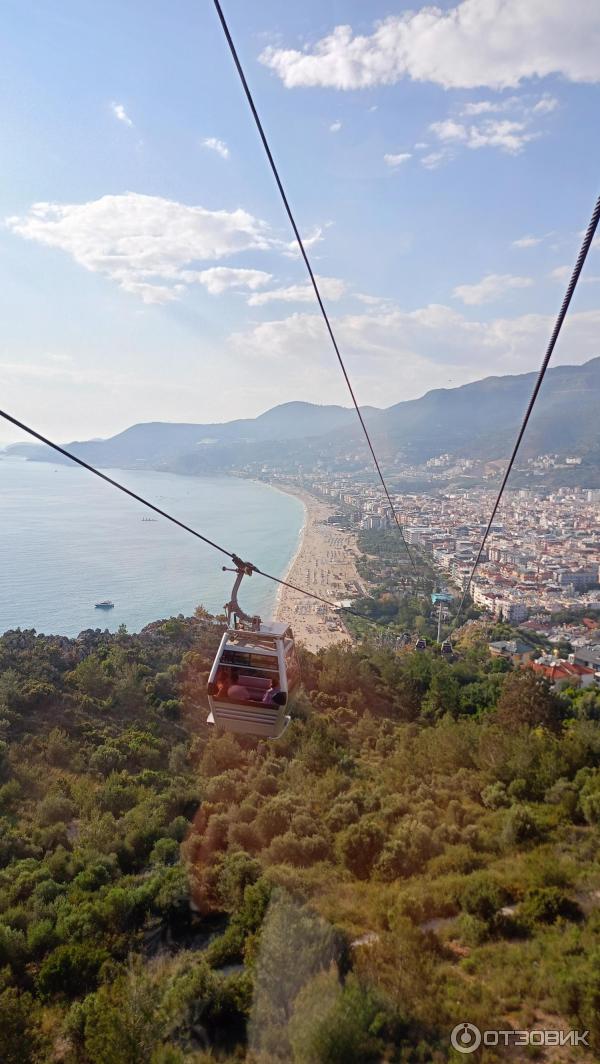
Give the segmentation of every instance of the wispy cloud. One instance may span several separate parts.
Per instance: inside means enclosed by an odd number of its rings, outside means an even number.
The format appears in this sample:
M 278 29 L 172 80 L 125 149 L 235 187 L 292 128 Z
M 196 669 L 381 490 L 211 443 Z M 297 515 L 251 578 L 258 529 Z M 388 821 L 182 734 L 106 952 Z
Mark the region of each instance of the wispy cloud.
M 476 100 L 464 104 L 458 113 L 432 123 L 428 130 L 445 146 L 443 158 L 452 159 L 458 149 L 465 148 L 475 150 L 486 148 L 496 149 L 515 156 L 522 152 L 526 145 L 542 135 L 543 129 L 539 128 L 541 116 L 548 114 L 559 105 L 555 97 L 522 95 L 499 100 Z
M 202 143 L 203 147 L 216 153 L 224 159 L 228 159 L 230 155 L 229 149 L 225 142 L 218 138 L 212 137 L 203 139 Z
M 565 264 L 557 267 L 552 270 L 549 276 L 554 280 L 563 284 L 569 281 L 573 272 L 574 264 Z M 581 284 L 594 284 L 600 282 L 600 276 L 586 274 L 584 270 L 581 276 L 580 281 Z
M 422 157 L 421 162 L 422 166 L 429 170 L 437 169 L 446 158 L 446 152 L 442 151 L 435 152 L 432 152 Z
M 384 160 L 387 165 L 392 168 L 397 168 L 407 161 L 412 157 L 411 153 L 406 152 L 404 153 L 392 154 L 388 153 L 384 154 Z
M 460 285 L 454 288 L 452 295 L 467 305 L 479 305 L 491 302 L 500 298 L 511 290 L 527 288 L 533 286 L 533 280 L 528 277 L 516 276 L 508 274 L 488 274 L 477 283 Z
M 542 237 L 536 237 L 531 235 L 527 235 L 513 241 L 512 246 L 523 249 L 534 247 L 540 244 L 544 238 Z
M 269 283 L 273 279 L 270 273 L 260 270 L 245 268 L 214 267 L 201 271 L 185 271 L 183 275 L 185 281 L 196 280 L 204 286 L 211 295 L 219 295 L 229 290 L 248 290 L 253 291 Z
M 330 132 L 335 133 L 339 132 L 342 127 L 342 123 L 339 119 L 330 124 L 329 128 Z
M 356 299 L 368 306 L 378 307 L 387 306 L 393 301 L 389 299 L 390 298 L 377 296 L 365 293 L 356 293 Z
M 554 97 L 547 95 L 545 95 L 534 105 L 532 109 L 534 113 L 541 114 L 545 114 L 553 112 L 558 106 L 558 100 Z
M 312 248 L 324 240 L 324 229 L 329 227 L 334 223 L 328 222 L 321 226 L 315 226 L 310 232 L 305 235 L 301 234 L 304 247 L 308 250 Z M 283 254 L 291 258 L 298 258 L 300 254 L 297 241 L 295 239 L 291 241 L 279 241 L 278 244 Z
M 133 122 L 127 113 L 123 104 L 119 103 L 113 101 L 110 106 L 112 112 L 116 119 L 129 127 L 133 127 Z
M 478 149 L 488 147 L 494 147 L 511 154 L 518 154 L 527 143 L 537 137 L 539 133 L 528 131 L 526 123 L 508 120 L 488 119 L 477 125 L 467 125 L 449 118 L 444 120 L 432 123 L 429 128 L 442 142 L 460 143 L 471 149 Z
M 251 295 L 248 299 L 249 306 L 262 306 L 274 301 L 291 302 L 313 302 L 316 297 L 311 283 L 302 283 L 270 290 Z M 346 291 L 348 285 L 342 280 L 337 278 L 317 276 L 317 280 L 321 294 L 325 299 L 333 301 L 340 299 Z

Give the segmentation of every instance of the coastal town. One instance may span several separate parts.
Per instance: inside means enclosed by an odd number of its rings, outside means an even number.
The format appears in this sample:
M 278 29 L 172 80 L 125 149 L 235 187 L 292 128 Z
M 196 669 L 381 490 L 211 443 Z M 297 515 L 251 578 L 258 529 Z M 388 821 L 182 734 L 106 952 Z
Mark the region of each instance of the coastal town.
M 600 667 L 600 647 L 589 640 L 600 636 L 580 621 L 586 611 L 594 615 L 600 610 L 600 533 L 599 524 L 600 490 L 577 487 L 560 487 L 544 492 L 520 488 L 506 491 L 470 588 L 473 603 L 493 619 L 541 633 L 553 642 L 594 648 L 594 653 L 587 653 L 586 662 Z M 308 557 L 302 547 L 291 571 L 300 583 L 318 572 L 319 593 L 341 602 L 365 592 L 355 568 L 357 532 L 391 528 L 394 520 L 382 489 L 350 475 L 335 476 L 314 472 L 271 479 L 301 496 L 308 507 L 311 536 Z M 458 597 L 466 587 L 497 492 L 487 487 L 391 494 L 408 546 L 415 545 L 428 556 L 441 581 Z M 313 644 L 324 645 L 316 631 L 324 626 L 314 624 L 320 607 L 305 601 L 297 605 L 314 629 L 310 634 Z M 327 642 L 337 641 L 345 634 L 340 622 L 332 623 Z M 332 526 L 337 529 L 335 551 L 328 544 Z

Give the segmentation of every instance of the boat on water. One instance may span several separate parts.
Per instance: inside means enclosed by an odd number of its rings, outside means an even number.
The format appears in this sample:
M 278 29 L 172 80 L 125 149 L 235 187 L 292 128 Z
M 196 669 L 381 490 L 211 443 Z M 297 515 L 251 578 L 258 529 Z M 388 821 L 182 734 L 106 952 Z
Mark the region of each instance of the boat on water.
M 106 600 L 95 603 L 95 609 L 101 609 L 108 610 L 114 608 L 114 603 L 109 600 Z

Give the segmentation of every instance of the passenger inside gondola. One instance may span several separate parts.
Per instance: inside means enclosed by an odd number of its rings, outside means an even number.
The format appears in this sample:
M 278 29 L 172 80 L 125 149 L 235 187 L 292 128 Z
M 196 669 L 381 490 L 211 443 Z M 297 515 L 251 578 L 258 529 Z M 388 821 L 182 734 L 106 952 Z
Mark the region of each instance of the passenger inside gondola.
M 247 687 L 239 682 L 239 675 L 236 671 L 232 670 L 231 675 L 231 682 L 226 693 L 228 697 L 236 701 L 250 701 L 251 699 L 250 693 Z
M 281 689 L 279 676 L 271 671 L 255 668 L 251 671 L 244 669 L 242 673 L 235 669 L 220 669 L 215 682 L 214 698 L 223 701 L 230 700 L 236 702 L 263 703 L 267 705 L 280 705 L 285 703 L 286 698 Z
M 274 677 L 269 680 L 269 685 L 262 698 L 262 702 L 265 704 L 272 705 L 282 704 L 279 696 L 282 694 L 278 677 Z

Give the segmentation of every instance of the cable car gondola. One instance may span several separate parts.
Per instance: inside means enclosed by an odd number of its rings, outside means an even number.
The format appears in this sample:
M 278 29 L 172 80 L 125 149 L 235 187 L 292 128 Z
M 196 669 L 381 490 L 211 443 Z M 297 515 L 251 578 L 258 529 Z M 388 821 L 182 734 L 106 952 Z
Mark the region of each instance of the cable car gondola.
M 441 654 L 444 656 L 449 657 L 453 655 L 453 648 L 451 643 L 449 640 L 445 640 L 441 646 Z
M 292 719 L 285 711 L 289 696 L 299 681 L 299 669 L 292 630 L 287 624 L 278 622 L 264 623 L 259 616 L 248 616 L 238 605 L 237 595 L 243 577 L 251 575 L 255 567 L 234 556 L 236 577 L 231 600 L 225 607 L 228 627 L 223 636 L 209 676 L 208 697 L 210 712 L 206 722 L 225 731 L 269 738 L 280 738 Z
M 426 650 L 426 639 L 422 638 L 418 638 L 415 644 L 415 650 L 420 651 Z

